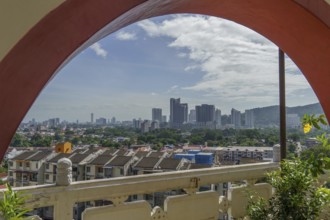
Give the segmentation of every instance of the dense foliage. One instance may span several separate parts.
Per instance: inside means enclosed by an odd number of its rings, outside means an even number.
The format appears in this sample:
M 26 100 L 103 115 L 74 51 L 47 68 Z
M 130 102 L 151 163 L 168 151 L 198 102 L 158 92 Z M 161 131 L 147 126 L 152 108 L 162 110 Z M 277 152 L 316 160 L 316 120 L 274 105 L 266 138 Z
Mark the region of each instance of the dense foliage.
M 0 216 L 2 217 L 6 220 L 20 220 L 24 219 L 23 215 L 32 210 L 30 210 L 25 208 L 23 208 L 24 202 L 25 204 L 26 197 L 22 196 L 21 193 L 14 191 L 9 184 L 6 184 L 7 190 L 3 192 L 3 196 L 2 194 L 3 199 L 1 200 L 0 201 Z
M 167 128 L 159 129 L 143 133 L 139 130 L 125 127 L 97 127 L 79 128 L 81 127 L 73 127 L 67 126 L 66 129 L 52 128 L 48 132 L 31 132 L 27 129 L 16 133 L 11 142 L 11 146 L 16 147 L 26 147 L 30 146 L 45 147 L 50 146 L 58 142 L 68 141 L 75 145 L 91 145 L 95 144 L 106 147 L 113 147 L 118 148 L 122 146 L 128 146 L 134 144 L 150 144 L 156 149 L 166 145 L 178 145 L 182 144 L 197 145 L 220 146 L 272 146 L 279 142 L 279 132 L 278 128 L 250 129 L 228 129 L 220 130 L 200 129 L 184 130 Z M 305 136 L 301 130 L 297 129 L 288 129 L 287 135 L 289 140 L 293 142 L 299 141 L 303 143 L 305 139 L 316 135 L 318 131 L 313 131 L 309 136 Z M 291 145 L 289 151 L 294 156 L 295 147 Z M 117 141 L 115 137 L 125 137 L 124 141 Z
M 321 144 L 317 149 L 321 149 L 323 150 L 311 151 L 304 154 L 302 159 L 296 158 L 292 160 L 286 160 L 282 161 L 279 170 L 268 174 L 268 182 L 271 184 L 275 191 L 272 197 L 268 200 L 261 198 L 259 198 L 255 195 L 251 195 L 247 209 L 248 215 L 251 220 L 273 220 L 277 219 L 308 220 L 313 220 L 318 218 L 322 209 L 330 204 L 330 190 L 327 188 L 328 184 L 320 185 L 318 181 L 318 176 L 324 174 L 324 170 L 330 168 L 330 160 L 328 156 L 329 154 L 330 144 L 328 139 L 325 134 L 317 137 L 317 138 Z M 320 124 L 326 124 L 324 116 L 322 115 L 318 117 L 305 115 L 302 121 L 302 125 L 305 133 L 311 132 L 312 128 L 321 129 Z
M 251 195 L 251 200 L 248 206 L 248 214 L 252 220 L 272 220 L 283 219 L 302 220 L 317 219 L 323 207 L 330 202 L 329 191 L 328 189 L 320 187 L 316 187 L 317 183 L 317 179 L 313 176 L 315 169 L 311 168 L 309 161 L 304 161 L 297 159 L 290 161 L 285 161 L 281 163 L 280 171 L 271 172 L 268 176 L 268 182 L 272 185 L 275 190 L 274 195 L 267 201 L 260 198 L 254 199 L 255 195 Z

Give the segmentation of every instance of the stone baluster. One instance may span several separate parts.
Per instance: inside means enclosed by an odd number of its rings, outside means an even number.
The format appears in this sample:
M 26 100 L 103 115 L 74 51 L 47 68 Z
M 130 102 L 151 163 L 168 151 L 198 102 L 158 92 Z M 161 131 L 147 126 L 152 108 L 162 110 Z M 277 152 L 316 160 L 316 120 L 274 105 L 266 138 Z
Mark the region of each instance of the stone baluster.
M 273 162 L 280 162 L 281 158 L 280 151 L 281 146 L 278 144 L 277 144 L 273 146 Z
M 68 197 L 66 193 L 65 194 L 65 190 L 70 190 L 68 189 L 63 188 L 63 192 L 57 194 L 57 201 L 54 207 L 54 219 L 72 219 L 73 217 L 73 207 L 74 203 L 73 198 Z M 56 185 L 59 186 L 64 187 L 69 186 L 72 182 L 72 163 L 70 159 L 66 158 L 63 158 L 58 161 L 57 165 L 56 180 Z
M 57 166 L 56 181 L 56 185 L 61 186 L 67 186 L 71 184 L 72 180 L 72 163 L 70 159 L 66 158 L 63 158 L 58 161 Z

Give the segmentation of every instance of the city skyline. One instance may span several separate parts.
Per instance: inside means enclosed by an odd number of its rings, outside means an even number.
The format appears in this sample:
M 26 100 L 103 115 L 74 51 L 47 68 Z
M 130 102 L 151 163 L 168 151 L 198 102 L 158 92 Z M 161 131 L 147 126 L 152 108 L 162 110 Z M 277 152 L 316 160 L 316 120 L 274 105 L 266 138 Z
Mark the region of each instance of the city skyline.
M 39 96 L 23 121 L 28 121 L 34 118 L 38 120 L 45 120 L 51 117 L 58 117 L 64 120 L 73 121 L 90 121 L 90 112 L 94 113 L 96 117 L 112 118 L 114 116 L 119 120 L 130 120 L 134 118 L 150 118 L 150 108 L 162 108 L 165 115 L 169 116 L 170 112 L 168 101 L 171 97 L 179 97 L 191 106 L 206 104 L 211 104 L 221 109 L 223 114 L 230 114 L 230 108 L 242 110 L 278 104 L 278 80 L 277 47 L 265 38 L 245 27 L 223 19 L 198 15 L 173 15 L 149 19 L 129 26 L 115 33 L 92 45 L 67 64 L 47 86 Z M 289 58 L 286 58 L 287 80 L 287 106 L 303 105 L 318 102 L 312 90 L 304 77 Z

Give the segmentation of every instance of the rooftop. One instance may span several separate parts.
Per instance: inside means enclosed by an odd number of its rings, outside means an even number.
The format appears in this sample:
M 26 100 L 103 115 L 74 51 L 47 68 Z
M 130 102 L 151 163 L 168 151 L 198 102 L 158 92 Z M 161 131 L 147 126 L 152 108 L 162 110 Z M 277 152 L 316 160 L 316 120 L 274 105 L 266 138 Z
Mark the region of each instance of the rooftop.
M 11 159 L 14 160 L 25 160 L 31 156 L 37 153 L 37 151 L 26 151 L 22 153 Z
M 45 159 L 53 152 L 51 151 L 39 151 L 38 153 L 28 158 L 28 160 L 33 161 L 38 161 L 44 159 Z
M 205 164 L 199 164 L 191 163 L 189 167 L 189 169 L 198 169 L 207 168 L 211 168 L 212 166 L 213 165 Z
M 173 170 L 177 170 L 178 168 L 178 167 L 182 161 L 182 159 L 166 158 L 165 158 L 160 162 L 159 166 L 158 164 L 159 169 Z
M 153 169 L 160 159 L 155 157 L 145 157 L 141 159 L 138 163 L 134 165 L 134 168 L 142 168 Z
M 114 148 L 110 148 L 106 150 L 101 154 L 104 155 L 112 155 L 118 150 Z
M 150 157 L 160 158 L 164 156 L 165 152 L 153 151 L 147 156 Z
M 113 157 L 112 155 L 99 155 L 90 162 L 89 163 L 89 164 L 94 165 L 102 165 L 102 166 L 109 162 Z
M 78 164 L 88 157 L 89 155 L 90 157 L 90 154 L 86 154 L 87 153 L 83 154 L 74 154 L 74 155 L 70 157 L 71 162 L 74 164 Z
M 146 157 L 149 153 L 149 151 L 139 151 L 135 153 L 135 156 L 139 158 Z
M 129 161 L 133 159 L 133 157 L 131 156 L 115 156 L 115 158 L 113 158 L 107 165 L 106 163 L 106 167 L 113 166 L 122 166 L 126 165 Z
M 58 161 L 59 160 L 63 158 L 69 158 L 69 157 L 73 155 L 71 154 L 63 153 L 59 153 L 59 154 L 47 161 L 47 162 L 52 163 L 57 163 Z

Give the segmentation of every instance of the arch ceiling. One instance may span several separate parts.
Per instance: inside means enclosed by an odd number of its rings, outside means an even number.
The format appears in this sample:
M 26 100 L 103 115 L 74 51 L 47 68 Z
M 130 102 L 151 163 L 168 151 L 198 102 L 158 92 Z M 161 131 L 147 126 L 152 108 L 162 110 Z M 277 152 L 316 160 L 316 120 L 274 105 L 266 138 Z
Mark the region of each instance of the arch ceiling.
M 219 0 L 116 0 L 84 0 L 60 0 L 46 1 L 42 0 L 28 1 L 13 0 L 0 2 L 0 108 L 0 158 L 2 158 L 18 126 L 40 92 L 56 72 L 77 53 L 108 34 L 137 21 L 156 16 L 177 13 L 194 13 L 220 17 L 231 20 L 248 27 L 263 35 L 272 41 L 288 54 L 301 70 L 313 88 L 329 120 L 330 118 L 330 98 L 329 94 L 330 75 L 330 0 Z

